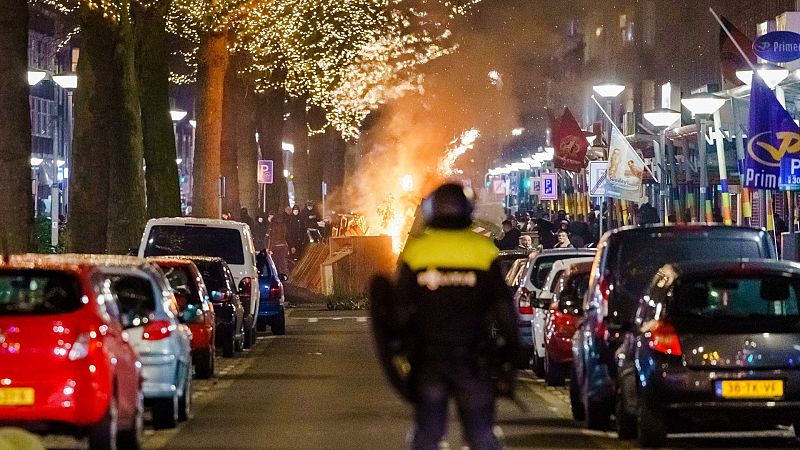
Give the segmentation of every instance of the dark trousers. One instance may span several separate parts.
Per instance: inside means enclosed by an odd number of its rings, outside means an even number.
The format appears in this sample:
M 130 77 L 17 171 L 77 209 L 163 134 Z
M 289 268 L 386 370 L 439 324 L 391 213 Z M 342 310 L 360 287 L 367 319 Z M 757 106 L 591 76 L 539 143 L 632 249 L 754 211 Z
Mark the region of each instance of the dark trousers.
M 464 437 L 472 450 L 493 450 L 502 448 L 493 433 L 495 409 L 493 386 L 489 377 L 481 371 L 475 362 L 459 358 L 455 360 L 445 360 L 420 362 L 415 370 L 414 380 L 416 396 L 416 401 L 414 405 L 416 426 L 412 449 L 417 450 L 438 450 L 438 444 L 446 433 L 448 414 L 448 402 L 451 397 L 456 400 Z

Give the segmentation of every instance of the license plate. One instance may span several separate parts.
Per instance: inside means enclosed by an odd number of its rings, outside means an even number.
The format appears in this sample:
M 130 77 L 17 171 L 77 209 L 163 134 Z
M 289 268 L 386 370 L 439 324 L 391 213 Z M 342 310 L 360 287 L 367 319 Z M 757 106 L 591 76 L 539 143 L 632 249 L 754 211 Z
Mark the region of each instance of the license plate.
M 777 398 L 783 397 L 784 393 L 783 380 L 724 380 L 722 381 L 716 381 L 716 393 L 718 397 L 738 399 Z
M 24 406 L 33 405 L 35 396 L 33 388 L 0 388 L 0 406 Z

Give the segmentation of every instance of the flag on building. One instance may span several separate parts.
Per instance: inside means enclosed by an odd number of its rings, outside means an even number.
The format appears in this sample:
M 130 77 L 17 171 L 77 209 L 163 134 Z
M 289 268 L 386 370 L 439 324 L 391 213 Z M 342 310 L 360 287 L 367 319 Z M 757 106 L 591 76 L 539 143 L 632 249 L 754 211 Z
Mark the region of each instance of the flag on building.
M 723 81 L 731 87 L 740 86 L 745 84 L 735 76 L 737 70 L 745 69 L 749 67 L 748 63 L 741 56 L 734 43 L 721 28 L 719 42 L 721 69 Z M 752 48 L 753 43 L 749 38 L 724 17 L 720 18 L 752 63 L 757 60 Z
M 578 172 L 587 166 L 587 162 L 586 155 L 589 145 L 584 132 L 567 107 L 561 117 L 556 119 L 551 116 L 552 142 L 555 150 L 553 160 L 556 168 L 574 172 Z
M 800 129 L 760 76 L 754 75 L 751 88 L 749 118 L 749 131 L 744 163 L 743 186 L 753 188 L 775 190 L 779 189 L 779 180 L 781 176 L 782 160 L 786 158 L 784 173 L 790 169 L 791 160 L 800 157 Z
M 613 198 L 628 200 L 640 203 L 646 201 L 643 194 L 642 181 L 646 169 L 644 161 L 622 134 L 618 128 L 613 127 L 610 146 L 606 185 L 606 195 Z

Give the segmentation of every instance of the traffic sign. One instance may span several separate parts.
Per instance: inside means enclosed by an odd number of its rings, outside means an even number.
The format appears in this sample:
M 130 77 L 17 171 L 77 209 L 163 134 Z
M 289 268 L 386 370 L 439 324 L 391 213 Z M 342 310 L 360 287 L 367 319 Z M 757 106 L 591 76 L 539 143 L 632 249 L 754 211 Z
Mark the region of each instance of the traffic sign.
M 541 175 L 541 189 L 540 200 L 558 200 L 558 191 L 557 174 L 553 173 L 546 173 Z
M 258 184 L 273 184 L 274 178 L 274 167 L 273 160 L 258 160 Z
M 590 197 L 604 197 L 606 193 L 605 190 L 605 185 L 607 174 L 608 161 L 590 161 L 588 166 L 589 180 L 588 185 Z

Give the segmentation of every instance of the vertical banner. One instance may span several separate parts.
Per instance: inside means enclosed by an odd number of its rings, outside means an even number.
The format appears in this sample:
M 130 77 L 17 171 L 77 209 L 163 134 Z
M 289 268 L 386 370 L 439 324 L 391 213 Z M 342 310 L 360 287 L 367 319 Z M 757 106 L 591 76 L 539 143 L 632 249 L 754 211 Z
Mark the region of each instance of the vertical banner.
M 553 160 L 555 168 L 566 170 L 572 172 L 578 172 L 585 168 L 587 164 L 586 154 L 589 146 L 583 131 L 568 108 L 565 109 L 561 117 L 557 119 L 551 117 L 552 139 L 555 148 Z
M 646 169 L 644 161 L 618 129 L 614 127 L 612 131 L 607 172 L 606 189 L 606 195 L 613 198 L 633 201 L 639 203 L 645 202 L 642 190 L 642 178 Z

